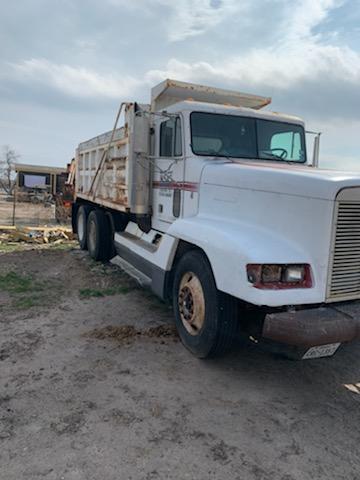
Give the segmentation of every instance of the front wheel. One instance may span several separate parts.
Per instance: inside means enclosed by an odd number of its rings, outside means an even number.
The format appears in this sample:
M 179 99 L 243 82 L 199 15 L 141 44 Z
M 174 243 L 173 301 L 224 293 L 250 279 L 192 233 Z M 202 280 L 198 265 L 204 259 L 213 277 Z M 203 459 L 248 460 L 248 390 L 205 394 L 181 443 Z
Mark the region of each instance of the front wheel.
M 173 304 L 177 329 L 183 344 L 188 349 L 196 356 L 200 358 L 216 357 L 225 353 L 232 347 L 238 331 L 238 311 L 236 299 L 217 290 L 211 267 L 206 257 L 199 251 L 193 250 L 186 253 L 179 261 L 175 270 L 173 289 Z

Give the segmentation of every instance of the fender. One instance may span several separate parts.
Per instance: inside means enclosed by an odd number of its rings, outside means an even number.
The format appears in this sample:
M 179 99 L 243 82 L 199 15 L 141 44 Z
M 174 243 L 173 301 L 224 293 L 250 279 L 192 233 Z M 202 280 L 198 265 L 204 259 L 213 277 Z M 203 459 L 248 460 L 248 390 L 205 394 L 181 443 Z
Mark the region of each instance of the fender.
M 168 230 L 167 234 L 195 245 L 203 250 L 207 256 L 213 271 L 217 288 L 222 291 L 254 305 L 272 306 L 297 305 L 320 303 L 325 300 L 326 267 L 316 270 L 312 269 L 313 281 L 313 287 L 308 289 L 261 290 L 254 287 L 247 279 L 246 268 L 247 263 L 309 263 L 312 267 L 315 263 L 308 253 L 298 245 L 279 236 L 273 231 L 253 224 L 231 221 L 217 217 L 200 214 L 194 217 L 181 219 L 174 222 Z

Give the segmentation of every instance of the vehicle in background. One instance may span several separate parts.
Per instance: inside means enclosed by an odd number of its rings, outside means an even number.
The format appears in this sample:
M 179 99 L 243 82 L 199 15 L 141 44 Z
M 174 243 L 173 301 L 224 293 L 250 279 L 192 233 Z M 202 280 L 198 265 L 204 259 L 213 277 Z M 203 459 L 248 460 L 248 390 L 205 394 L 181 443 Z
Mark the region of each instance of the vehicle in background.
M 315 136 L 313 160 L 307 157 L 304 122 L 298 117 L 276 113 L 263 109 L 271 103 L 269 98 L 170 80 L 166 80 L 152 89 L 151 102 L 147 104 L 128 102 L 121 105 L 112 131 L 80 143 L 75 154 L 75 199 L 72 212 L 73 227 L 82 249 L 87 249 L 94 260 L 108 260 L 116 255 L 123 267 L 149 285 L 160 298 L 172 301 L 177 329 L 184 344 L 194 355 L 203 358 L 219 355 L 229 350 L 240 330 L 255 339 L 268 339 L 300 350 L 304 358 L 332 355 L 341 343 L 359 338 L 360 260 L 360 176 L 356 174 L 318 169 L 319 135 Z M 118 128 L 120 118 L 124 125 Z

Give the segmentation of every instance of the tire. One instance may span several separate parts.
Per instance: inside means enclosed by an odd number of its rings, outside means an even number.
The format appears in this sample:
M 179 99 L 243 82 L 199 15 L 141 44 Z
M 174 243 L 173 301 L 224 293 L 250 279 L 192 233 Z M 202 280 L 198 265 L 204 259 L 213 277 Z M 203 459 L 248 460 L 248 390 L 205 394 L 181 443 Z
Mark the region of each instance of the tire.
M 104 211 L 97 209 L 91 211 L 88 217 L 87 224 L 87 241 L 89 254 L 95 261 L 106 261 L 114 256 L 113 238 L 113 234 L 110 220 Z
M 199 358 L 209 358 L 223 355 L 231 348 L 237 335 L 239 324 L 237 303 L 236 299 L 217 290 L 211 267 L 206 257 L 200 251 L 192 250 L 183 255 L 175 268 L 173 288 L 173 303 L 176 327 L 183 344 L 192 354 Z
M 79 245 L 82 250 L 87 250 L 87 221 L 91 208 L 89 205 L 81 205 L 78 209 L 76 217 L 76 229 L 78 240 Z

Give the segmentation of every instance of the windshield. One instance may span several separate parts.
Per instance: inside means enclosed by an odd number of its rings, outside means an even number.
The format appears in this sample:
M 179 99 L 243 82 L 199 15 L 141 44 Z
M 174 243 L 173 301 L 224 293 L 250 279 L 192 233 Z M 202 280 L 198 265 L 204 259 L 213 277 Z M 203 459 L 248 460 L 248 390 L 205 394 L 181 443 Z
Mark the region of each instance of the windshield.
M 194 154 L 199 155 L 238 158 L 255 158 L 267 160 L 277 160 L 302 163 L 306 162 L 305 135 L 303 126 L 287 123 L 239 116 L 197 112 L 191 112 L 191 146 Z

